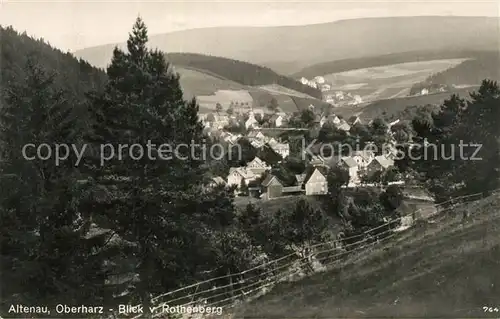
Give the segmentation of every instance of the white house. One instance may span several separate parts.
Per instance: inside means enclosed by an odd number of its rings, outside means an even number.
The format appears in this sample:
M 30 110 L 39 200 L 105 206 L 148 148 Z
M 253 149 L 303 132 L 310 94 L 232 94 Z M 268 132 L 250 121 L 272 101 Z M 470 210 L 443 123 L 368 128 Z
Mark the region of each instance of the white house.
M 270 145 L 279 143 L 278 142 L 277 140 L 272 137 L 268 139 L 267 138 L 267 143 Z
M 347 121 L 347 123 L 351 126 L 353 126 L 357 124 L 361 124 L 362 123 L 360 118 L 357 116 L 351 116 Z
M 283 115 L 279 114 L 274 114 L 270 119 L 270 123 L 272 123 L 272 125 L 276 127 L 280 127 L 283 126 L 284 122 L 285 119 Z
M 310 176 L 305 179 L 305 187 L 306 195 L 318 195 L 327 194 L 328 192 L 328 185 L 326 175 L 321 172 L 319 168 L 316 167 Z
M 246 170 L 251 172 L 255 175 L 259 175 L 272 168 L 269 166 L 263 161 L 258 157 L 255 157 L 253 160 L 248 163 L 247 162 Z
M 281 156 L 283 158 L 285 158 L 289 156 L 290 152 L 290 145 L 287 143 L 280 143 L 276 142 L 274 143 L 268 143 L 268 144 L 271 148 L 275 152 Z
M 324 77 L 320 76 L 315 76 L 317 77 L 314 77 L 313 81 L 318 84 L 324 84 L 325 82 L 325 81 Z
M 365 169 L 375 158 L 375 153 L 370 150 L 365 150 L 361 151 L 354 151 L 351 156 L 355 161 L 357 164 L 359 168 Z
M 206 117 L 205 121 L 209 123 L 211 128 L 217 129 L 221 129 L 228 125 L 229 123 L 229 117 L 225 115 L 216 115 L 212 113 L 211 113 L 206 116 Z
M 343 91 L 338 91 L 336 92 L 335 93 L 335 98 L 339 100 L 344 100 L 345 96 Z
M 347 132 L 350 131 L 351 126 L 343 119 L 337 124 L 336 125 L 337 129 L 342 130 Z
M 253 140 L 264 141 L 266 137 L 261 131 L 254 131 L 256 130 L 249 132 L 247 138 L 251 141 Z
M 421 95 L 425 95 L 429 94 L 429 90 L 427 88 L 423 88 L 425 89 L 422 89 L 420 93 Z
M 258 140 L 254 139 L 255 140 L 251 140 L 250 143 L 254 148 L 258 150 L 264 146 L 266 144 L 262 141 Z
M 330 122 L 334 124 L 335 125 L 341 124 L 340 123 L 341 121 L 339 117 L 334 114 L 330 114 L 327 118 L 327 122 Z
M 369 164 L 367 168 L 367 172 L 368 174 L 372 174 L 376 172 L 377 171 L 382 171 L 386 170 L 391 167 L 394 166 L 394 160 L 391 159 L 383 155 L 379 155 L 381 156 L 376 156 L 373 161 Z
M 349 175 L 349 184 L 354 184 L 359 183 L 359 177 L 358 172 L 359 168 L 358 165 L 355 160 L 351 157 L 342 157 L 340 162 L 340 166 L 348 171 Z
M 245 124 L 246 129 L 253 128 L 257 127 L 258 126 L 258 122 L 255 118 L 253 113 L 249 113 L 249 117 Z
M 325 95 L 323 99 L 324 99 L 324 101 L 331 104 L 335 104 L 335 100 L 333 96 L 334 95 Z
M 325 83 L 321 85 L 321 91 L 327 91 L 331 90 L 331 86 L 332 85 Z
M 244 180 L 247 185 L 252 181 L 254 181 L 259 176 L 257 176 L 250 171 L 243 167 L 240 167 L 236 168 L 230 168 L 229 173 L 227 180 L 227 184 L 228 186 L 235 185 L 239 188 L 241 185 L 242 180 Z
M 357 105 L 363 103 L 363 100 L 361 96 L 359 95 L 355 95 L 351 98 L 353 99 L 352 102 L 353 105 Z

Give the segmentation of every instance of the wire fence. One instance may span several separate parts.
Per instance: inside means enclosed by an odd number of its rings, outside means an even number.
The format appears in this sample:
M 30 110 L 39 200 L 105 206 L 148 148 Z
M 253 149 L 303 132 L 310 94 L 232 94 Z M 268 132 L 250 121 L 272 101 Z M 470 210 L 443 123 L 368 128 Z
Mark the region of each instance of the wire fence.
M 249 301 L 264 294 L 280 282 L 296 280 L 315 273 L 326 270 L 342 262 L 350 255 L 399 235 L 406 229 L 411 227 L 421 220 L 431 220 L 435 222 L 447 217 L 445 213 L 452 210 L 461 204 L 480 200 L 493 192 L 467 195 L 454 198 L 427 208 L 423 208 L 389 221 L 356 235 L 319 243 L 309 247 L 310 254 L 292 253 L 237 273 L 211 278 L 153 297 L 152 302 L 155 307 L 153 317 L 158 318 L 164 315 L 160 310 L 164 305 L 191 307 L 199 306 L 208 307 L 231 307 L 243 301 Z M 403 219 L 409 225 L 405 227 L 400 226 Z M 496 189 L 493 193 L 499 193 Z M 132 318 L 140 318 L 141 315 Z

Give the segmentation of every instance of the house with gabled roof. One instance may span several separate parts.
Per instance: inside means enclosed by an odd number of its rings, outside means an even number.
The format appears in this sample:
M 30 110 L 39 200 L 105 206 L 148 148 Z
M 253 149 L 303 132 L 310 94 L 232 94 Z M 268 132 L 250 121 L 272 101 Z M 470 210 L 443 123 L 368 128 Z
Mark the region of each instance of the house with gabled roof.
M 211 179 L 208 184 L 208 188 L 212 188 L 223 185 L 226 185 L 226 181 L 221 177 L 219 176 L 218 176 L 211 178 Z
M 279 143 L 277 142 L 273 139 L 274 142 L 269 142 L 268 144 L 271 149 L 276 153 L 278 154 L 284 159 L 289 156 L 290 152 L 290 145 L 287 143 Z
M 296 181 L 296 185 L 302 187 L 307 176 L 306 174 L 296 174 L 295 177 Z
M 357 124 L 362 124 L 361 119 L 357 116 L 351 116 L 347 121 L 347 123 L 351 126 L 353 126 Z
M 250 143 L 256 150 L 259 150 L 265 146 L 265 143 L 261 141 L 254 139 L 255 140 L 251 140 Z
M 359 168 L 357 162 L 351 157 L 346 156 L 348 157 L 342 157 L 340 161 L 340 167 L 348 171 L 349 175 L 349 184 L 354 184 L 359 182 L 359 172 L 358 174 Z
M 354 151 L 351 155 L 351 157 L 355 160 L 359 167 L 364 169 L 365 168 L 373 161 L 375 157 L 375 153 L 371 150 L 362 150 L 358 151 Z
M 283 192 L 283 183 L 274 175 L 270 174 L 262 181 L 261 185 L 262 189 L 262 193 L 266 199 L 270 199 L 274 198 L 281 197 Z
M 377 172 L 384 171 L 394 166 L 394 160 L 391 159 L 384 155 L 379 155 L 381 156 L 376 156 L 366 168 L 366 172 L 368 176 L 369 176 Z
M 351 127 L 344 119 L 341 119 L 339 123 L 335 125 L 337 129 L 342 130 L 348 132 L 350 131 Z
M 248 140 L 252 141 L 253 140 L 257 140 L 264 141 L 266 137 L 265 136 L 261 131 L 255 130 L 253 130 L 249 132 L 247 136 Z
M 319 155 L 312 155 L 310 160 L 309 162 L 312 166 L 316 167 L 317 166 L 325 166 L 327 165 L 327 161 L 323 156 Z
M 285 116 L 284 116 L 281 114 L 275 113 L 277 114 L 273 114 L 269 120 L 269 122 L 272 126 L 276 127 L 280 127 L 284 125 L 285 123 Z
M 315 124 L 320 126 L 321 128 L 324 125 L 327 119 L 326 116 L 318 114 L 316 114 L 314 120 L 314 122 Z
M 328 116 L 327 114 L 324 124 L 322 126 L 327 123 L 331 123 L 335 125 L 336 125 L 340 124 L 341 120 L 340 119 L 337 115 L 333 114 L 329 114 Z
M 247 129 L 254 128 L 258 127 L 258 122 L 255 118 L 253 113 L 250 113 L 248 118 L 245 122 L 245 128 Z
M 251 182 L 257 179 L 258 175 L 255 175 L 252 171 L 248 170 L 244 167 L 234 167 L 230 168 L 229 173 L 227 180 L 227 184 L 228 186 L 235 185 L 239 188 L 241 187 L 242 180 L 244 180 L 247 185 Z
M 305 190 L 305 195 L 323 195 L 328 193 L 327 170 L 327 168 L 323 167 L 314 167 L 307 175 L 303 182 Z
M 258 157 L 255 157 L 252 161 L 248 162 L 246 166 L 246 169 L 256 175 L 260 175 L 266 171 L 271 169 L 271 167 L 269 166 L 262 160 Z
M 218 115 L 211 113 L 205 117 L 205 122 L 209 123 L 210 127 L 217 129 L 221 129 L 228 125 L 229 123 L 229 117 L 226 115 Z

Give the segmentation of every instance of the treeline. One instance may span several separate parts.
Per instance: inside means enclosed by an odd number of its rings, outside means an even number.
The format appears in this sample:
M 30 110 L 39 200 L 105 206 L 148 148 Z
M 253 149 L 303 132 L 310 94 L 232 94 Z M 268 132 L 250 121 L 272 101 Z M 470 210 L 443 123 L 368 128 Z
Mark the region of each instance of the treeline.
M 499 139 L 500 131 L 498 124 L 500 117 L 500 90 L 497 82 L 490 80 L 483 80 L 479 89 L 466 98 L 462 98 L 457 95 L 453 95 L 442 104 L 438 109 L 426 107 L 413 108 L 409 114 L 413 114 L 413 118 L 409 121 L 405 121 L 393 127 L 402 142 L 413 142 L 400 145 L 400 152 L 407 155 L 411 152 L 412 156 L 405 156 L 400 160 L 396 161 L 399 170 L 411 178 L 420 182 L 433 192 L 437 200 L 441 201 L 461 195 L 480 192 L 488 192 L 500 187 L 499 179 L 500 147 Z
M 149 143 L 177 145 L 205 140 L 195 101 L 184 101 L 177 75 L 170 72 L 163 52 L 147 50 L 147 28 L 139 18 L 128 41 L 128 52 L 114 50 L 112 63 L 107 70 L 107 80 L 100 88 L 98 82 L 81 96 L 75 108 L 75 92 L 60 84 L 65 80 L 64 75 L 47 70 L 39 54 L 29 54 L 23 69 L 23 78 L 14 78 L 2 87 L 4 104 L 1 110 L 0 139 L 1 158 L 0 175 L 2 190 L 0 194 L 2 287 L 1 311 L 6 314 L 11 304 L 56 306 L 54 304 L 113 306 L 120 301 L 130 304 L 141 301 L 146 309 L 152 296 L 220 271 L 222 261 L 228 262 L 225 243 L 227 232 L 236 231 L 232 188 L 207 187 L 208 176 L 206 164 L 192 157 L 186 161 L 179 159 L 190 154 L 181 154 L 169 161 L 153 160 L 136 152 L 125 152 L 122 158 L 115 157 L 104 165 L 100 163 L 100 146 L 111 142 L 114 146 Z M 53 156 L 43 161 L 39 156 L 27 161 L 22 152 L 24 146 L 31 143 L 36 146 L 46 143 L 52 146 L 63 144 L 80 148 L 89 147 L 80 163 L 73 151 L 58 165 Z M 82 121 L 80 107 L 85 107 L 87 117 Z M 151 156 L 158 158 L 158 148 L 153 148 Z
M 277 84 L 290 89 L 307 94 L 318 99 L 322 98 L 321 91 L 303 84 L 291 78 L 279 74 L 268 68 L 246 62 L 220 57 L 191 53 L 167 53 L 167 60 L 174 65 L 189 67 L 208 71 L 222 77 L 244 85 L 256 86 L 260 85 Z
M 72 54 L 63 52 L 58 49 L 51 46 L 42 39 L 33 39 L 25 33 L 20 34 L 11 27 L 4 27 L 0 26 L 1 52 L 0 75 L 2 86 L 22 82 L 26 77 L 26 71 L 24 67 L 28 59 L 33 52 L 36 52 L 37 58 L 47 69 L 60 71 L 59 76 L 55 79 L 56 85 L 72 94 L 77 98 L 81 99 L 88 90 L 102 87 L 106 80 L 106 75 L 104 71 L 93 67 L 88 63 L 82 59 L 77 60 Z

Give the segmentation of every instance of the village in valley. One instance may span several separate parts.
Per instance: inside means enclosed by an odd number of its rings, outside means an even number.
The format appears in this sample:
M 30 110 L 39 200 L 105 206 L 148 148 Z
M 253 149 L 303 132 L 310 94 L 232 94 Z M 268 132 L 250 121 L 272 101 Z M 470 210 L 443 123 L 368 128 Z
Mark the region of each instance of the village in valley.
M 267 108 L 252 107 L 247 105 L 235 111 L 233 102 L 225 109 L 220 103 L 216 108 L 218 112 L 209 113 L 201 116 L 205 131 L 212 139 L 225 145 L 226 150 L 233 149 L 238 146 L 244 160 L 232 161 L 227 174 L 212 177 L 212 185 L 235 186 L 236 203 L 263 202 L 301 196 L 323 196 L 329 194 L 329 173 L 346 174 L 342 187 L 348 189 L 364 188 L 383 189 L 390 185 L 398 185 L 404 189 L 405 205 L 401 205 L 408 211 L 424 208 L 432 209 L 434 198 L 416 183 L 405 183 L 408 178 L 399 173 L 395 164 L 397 153 L 397 128 L 402 122 L 398 119 L 388 123 L 380 119 L 371 120 L 366 123 L 358 116 L 354 115 L 346 119 L 334 113 L 336 107 L 324 108 L 310 104 L 306 109 L 289 115 L 282 111 L 276 101 L 271 101 Z M 375 142 L 366 135 L 362 146 L 358 145 L 350 151 L 334 154 L 326 141 L 334 141 L 338 146 L 343 141 L 352 144 L 352 138 L 359 138 L 359 133 L 374 125 L 374 121 L 386 131 L 382 133 L 384 142 L 378 150 L 374 148 Z M 329 140 L 321 137 L 330 134 L 337 135 Z M 317 138 L 312 141 L 311 132 L 316 132 Z

